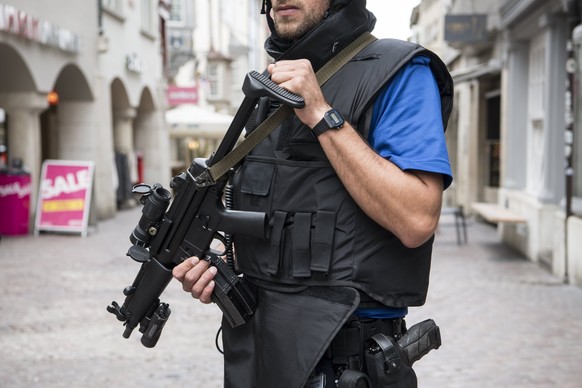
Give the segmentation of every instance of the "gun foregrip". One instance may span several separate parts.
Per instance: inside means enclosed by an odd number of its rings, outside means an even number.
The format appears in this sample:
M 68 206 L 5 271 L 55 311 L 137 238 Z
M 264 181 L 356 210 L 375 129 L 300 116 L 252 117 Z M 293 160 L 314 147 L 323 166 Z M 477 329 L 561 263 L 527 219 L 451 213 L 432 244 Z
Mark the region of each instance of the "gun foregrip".
M 407 359 L 407 363 L 411 366 L 414 362 L 418 360 L 428 353 L 430 350 L 440 348 L 441 342 L 440 329 L 432 319 L 428 319 L 424 321 L 412 326 L 398 342 L 401 349 Z

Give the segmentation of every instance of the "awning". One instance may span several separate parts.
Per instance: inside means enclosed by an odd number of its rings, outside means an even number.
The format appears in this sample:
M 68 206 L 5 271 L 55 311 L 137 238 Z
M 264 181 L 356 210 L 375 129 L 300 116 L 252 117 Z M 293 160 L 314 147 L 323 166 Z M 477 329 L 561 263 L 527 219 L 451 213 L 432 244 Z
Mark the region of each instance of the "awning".
M 465 82 L 482 77 L 482 76 L 499 74 L 501 70 L 501 66 L 498 60 L 493 59 L 486 63 L 455 70 L 450 73 L 455 83 L 460 83 Z
M 233 117 L 229 115 L 215 112 L 209 109 L 206 109 L 196 105 L 188 104 L 182 104 L 165 112 L 165 119 L 169 126 L 169 132 L 172 137 L 185 137 L 190 136 L 212 138 L 222 138 L 233 120 Z

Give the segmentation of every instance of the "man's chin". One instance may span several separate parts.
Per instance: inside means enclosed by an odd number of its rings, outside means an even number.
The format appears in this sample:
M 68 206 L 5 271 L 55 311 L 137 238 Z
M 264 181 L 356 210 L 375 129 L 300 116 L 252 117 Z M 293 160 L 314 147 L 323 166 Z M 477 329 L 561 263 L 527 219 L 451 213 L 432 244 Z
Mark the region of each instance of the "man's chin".
M 298 32 L 296 29 L 292 28 L 277 28 L 276 31 L 278 36 L 283 39 L 288 40 L 294 40 L 298 39 L 304 35 L 304 33 L 302 32 Z
M 276 25 L 275 31 L 276 30 L 278 36 L 283 39 L 292 40 L 296 39 L 297 35 L 296 28 L 296 26 L 289 23 L 284 23 L 286 24 L 280 25 L 282 24 Z

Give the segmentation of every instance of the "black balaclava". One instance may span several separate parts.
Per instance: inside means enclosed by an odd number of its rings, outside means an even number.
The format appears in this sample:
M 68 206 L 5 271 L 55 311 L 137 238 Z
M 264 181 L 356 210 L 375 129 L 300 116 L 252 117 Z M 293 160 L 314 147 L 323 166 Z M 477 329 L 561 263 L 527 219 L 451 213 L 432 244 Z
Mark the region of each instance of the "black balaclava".
M 276 60 L 305 58 L 310 60 L 315 72 L 332 57 L 364 32 L 373 30 L 376 20 L 375 16 L 366 9 L 366 0 L 332 0 L 325 17 L 319 24 L 300 38 L 292 41 L 280 38 L 276 33 L 274 22 L 270 15 L 272 5 L 270 0 L 263 0 L 262 13 L 266 14 L 267 22 L 272 34 L 265 42 L 265 49 L 270 56 Z

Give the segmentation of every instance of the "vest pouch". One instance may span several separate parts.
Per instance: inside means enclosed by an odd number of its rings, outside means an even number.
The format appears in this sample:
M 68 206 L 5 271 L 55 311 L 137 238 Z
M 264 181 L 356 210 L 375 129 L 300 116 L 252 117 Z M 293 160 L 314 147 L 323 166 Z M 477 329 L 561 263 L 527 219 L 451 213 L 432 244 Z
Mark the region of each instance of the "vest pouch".
M 293 278 L 312 278 L 315 280 L 322 280 L 329 273 L 333 248 L 336 214 L 333 212 L 323 211 L 319 211 L 315 213 L 298 212 L 293 215 L 292 227 L 290 231 L 291 238 L 289 244 L 291 247 L 291 273 Z M 276 240 L 274 235 L 272 241 Z M 275 211 L 275 216 L 279 213 Z
M 279 274 L 281 257 L 280 248 L 283 236 L 284 228 L 285 223 L 287 219 L 287 213 L 285 212 L 276 211 L 273 216 L 271 220 L 271 231 L 270 235 L 271 247 L 271 253 L 268 259 L 267 273 L 271 275 L 275 276 Z
M 332 256 L 335 231 L 336 217 L 336 213 L 329 211 L 317 211 L 315 218 L 315 226 L 311 240 L 311 270 L 315 272 L 319 272 L 327 275 L 330 269 L 331 260 Z
M 311 276 L 311 254 L 310 250 L 311 234 L 311 213 L 296 213 L 294 217 L 292 249 L 293 270 L 292 271 L 293 277 L 298 278 L 306 278 Z
M 241 171 L 237 172 L 237 176 L 245 176 L 241 183 L 237 183 L 241 189 L 236 199 L 237 205 L 237 209 L 246 209 L 250 211 L 263 211 L 267 212 L 271 207 L 272 198 L 270 195 L 275 169 L 275 165 L 258 161 L 248 161 L 241 166 Z

